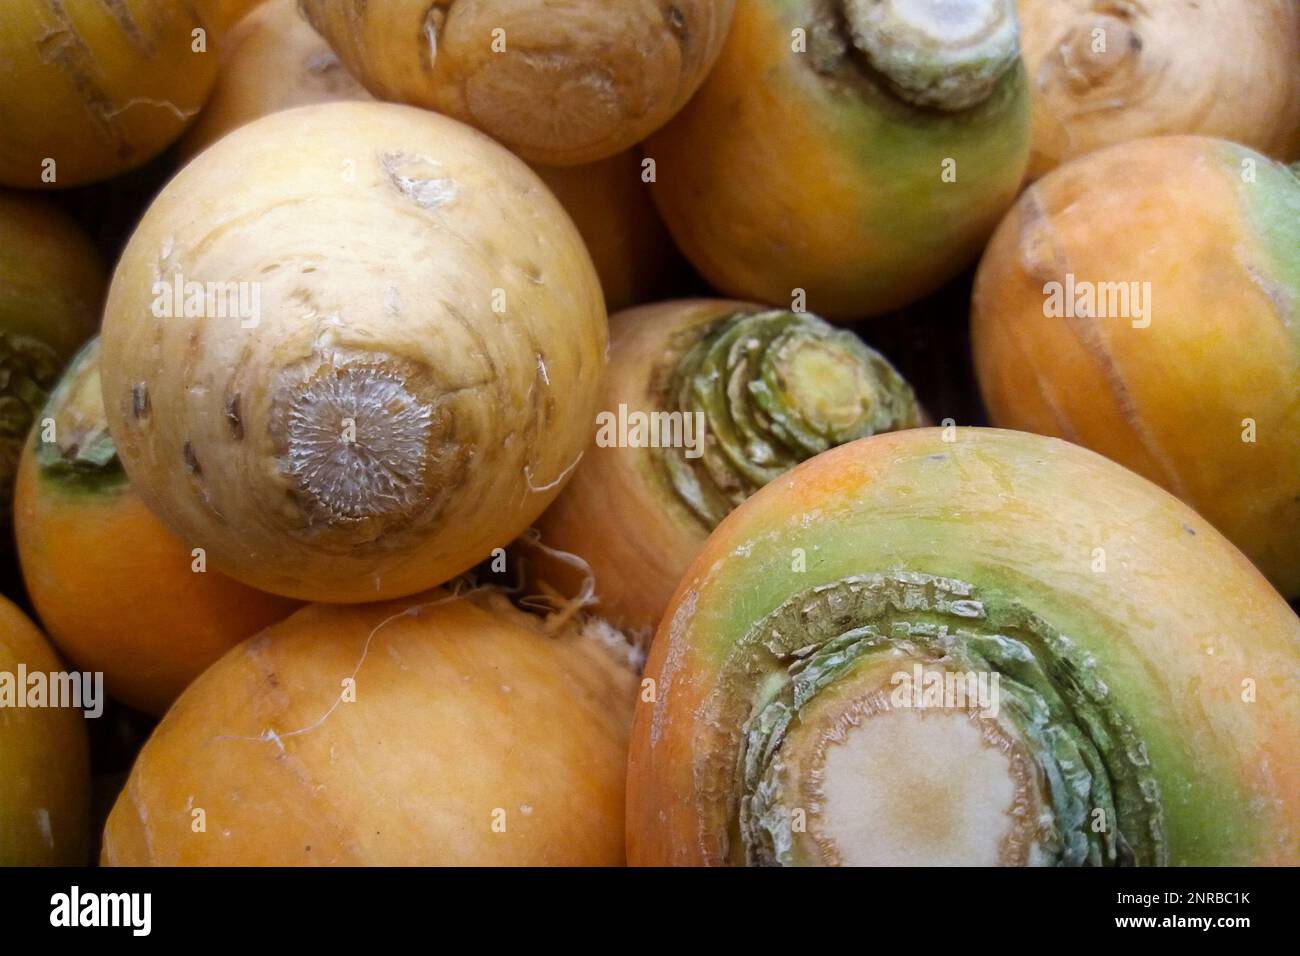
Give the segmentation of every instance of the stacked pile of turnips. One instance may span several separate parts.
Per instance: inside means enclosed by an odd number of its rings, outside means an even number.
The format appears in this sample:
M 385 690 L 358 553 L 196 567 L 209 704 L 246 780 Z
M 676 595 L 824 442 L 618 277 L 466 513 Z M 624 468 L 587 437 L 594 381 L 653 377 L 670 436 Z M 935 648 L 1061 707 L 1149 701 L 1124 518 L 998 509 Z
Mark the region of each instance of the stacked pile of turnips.
M 1300 29 L 1296 2 L 1014 0 L 210 0 L 51 4 L 11 0 L 0 27 L 0 475 L 24 583 L 0 609 L 0 863 L 191 864 L 910 865 L 1300 864 L 1300 590 L 1300 175 Z M 100 672 L 115 704 L 161 719 L 94 814 L 86 721 L 76 709 L 33 702 L 13 674 Z M 963 350 L 984 399 L 950 410 L 925 363 L 895 364 L 869 329 L 925 320 L 965 287 L 970 335 L 930 346 Z M 85 210 L 129 181 L 147 192 L 124 244 Z

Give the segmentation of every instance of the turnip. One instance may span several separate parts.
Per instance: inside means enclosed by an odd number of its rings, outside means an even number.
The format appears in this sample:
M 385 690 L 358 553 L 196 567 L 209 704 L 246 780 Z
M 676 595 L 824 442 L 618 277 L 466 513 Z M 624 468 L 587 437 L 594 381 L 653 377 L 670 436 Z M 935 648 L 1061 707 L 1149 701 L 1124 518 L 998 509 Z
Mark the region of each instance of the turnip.
M 569 621 L 557 629 L 492 593 L 459 596 L 439 591 L 395 602 L 344 607 L 314 604 L 227 654 L 182 695 L 143 749 L 105 828 L 102 862 L 112 865 L 623 865 L 626 746 L 636 682 L 618 635 L 597 621 Z
M 690 99 L 716 58 L 732 15 L 735 0 L 570 0 L 562 5 L 544 0 L 403 0 L 302 0 L 302 10 L 358 79 L 377 97 L 431 108 L 473 124 L 530 161 L 558 166 L 590 162 L 627 150 L 672 117 Z
M 181 154 L 188 160 L 229 132 L 253 120 L 287 108 L 337 100 L 370 100 L 369 94 L 347 71 L 326 43 L 299 14 L 296 0 L 263 0 L 233 26 L 223 42 L 219 73 L 212 94 L 200 115 L 180 143 Z
M 0 85 L 0 184 L 27 188 L 72 186 L 105 179 L 145 163 L 177 138 L 204 102 L 217 73 L 217 44 L 223 27 L 219 14 L 219 0 L 115 0 L 111 2 L 45 2 L 41 0 L 6 0 L 0 15 L 0 57 L 4 80 Z
M 1300 597 L 1300 328 L 1300 179 L 1289 169 L 1241 146 L 1203 137 L 1168 137 L 1133 141 L 1086 155 L 1044 177 L 1027 190 L 996 233 L 979 268 L 973 299 L 973 343 L 980 386 L 994 424 L 1061 437 L 1095 450 L 1155 481 L 1189 503 L 1248 555 L 1286 596 Z
M 34 418 L 57 381 L 64 364 L 95 331 L 106 284 L 105 269 L 92 244 L 76 224 L 56 208 L 43 201 L 17 193 L 0 191 L 0 539 L 8 550 L 14 478 L 22 448 Z
M 918 426 L 922 417 L 911 388 L 884 358 L 847 331 L 835 329 L 816 317 L 720 300 L 685 300 L 632 309 L 611 319 L 610 370 L 595 442 L 565 490 L 537 523 L 542 544 L 579 557 L 593 576 L 599 614 L 645 643 L 653 633 L 680 579 L 711 530 L 742 500 L 787 469 L 829 447 L 879 432 Z M 571 593 L 578 582 L 553 562 L 536 557 Z
M 1169 134 L 1201 134 L 1235 141 L 1282 160 L 1300 156 L 1300 5 L 1293 0 L 1161 0 L 1099 4 L 1090 0 L 1019 0 L 1022 45 L 1033 96 L 1033 137 L 1030 174 L 1035 179 L 1063 162 L 1092 150 L 1131 139 Z
M 27 696 L 31 688 L 43 685 L 48 691 L 52 677 L 64 667 L 34 624 L 7 599 L 0 596 L 0 866 L 85 865 L 89 849 L 89 813 L 90 779 L 86 729 L 82 712 L 72 707 L 52 706 L 48 696 L 39 702 Z
M 957 428 L 910 430 L 869 438 L 827 451 L 760 490 L 720 525 L 686 574 L 652 647 L 633 729 L 628 795 L 628 862 L 643 865 L 1296 865 L 1300 860 L 1300 768 L 1294 753 L 1300 726 L 1300 621 L 1244 556 L 1187 506 L 1131 472 L 1075 445 L 1023 433 Z
M 645 145 L 657 168 L 654 196 L 681 250 L 713 285 L 727 295 L 787 308 L 800 302 L 814 313 L 837 319 L 883 314 L 935 290 L 972 261 L 1018 191 L 1029 153 L 1028 95 L 1018 58 L 1016 18 L 1013 0 L 956 0 L 943 4 L 910 0 L 753 0 L 739 5 L 719 62 L 689 106 Z
M 579 235 L 555 198 L 526 166 L 488 138 L 445 116 L 391 104 L 339 102 L 303 107 L 262 118 L 229 134 L 189 164 L 155 200 L 122 255 L 105 309 L 101 369 L 110 432 L 132 485 L 182 542 L 205 550 L 213 566 L 262 590 L 307 599 L 362 601 L 408 594 L 448 580 L 510 541 L 551 502 L 582 456 L 601 392 L 607 333 L 599 282 Z
M 20 463 L 14 505 L 16 540 L 27 590 L 41 621 L 60 651 L 80 670 L 104 673 L 105 685 L 114 698 L 151 713 L 160 715 L 192 679 L 232 646 L 292 612 L 296 603 L 257 591 L 208 568 L 203 550 L 188 547 L 168 533 L 133 491 L 121 467 L 104 418 L 96 339 L 75 358 L 38 419 Z

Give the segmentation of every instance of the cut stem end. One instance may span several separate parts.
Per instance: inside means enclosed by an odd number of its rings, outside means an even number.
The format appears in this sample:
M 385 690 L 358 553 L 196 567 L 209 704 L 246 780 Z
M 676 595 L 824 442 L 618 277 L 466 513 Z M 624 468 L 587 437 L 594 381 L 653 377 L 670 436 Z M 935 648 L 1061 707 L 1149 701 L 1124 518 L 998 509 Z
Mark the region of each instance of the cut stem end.
M 950 111 L 970 109 L 989 97 L 1000 79 L 1014 66 L 1019 54 L 1019 32 L 1014 0 L 839 0 L 854 46 L 874 70 L 886 77 L 897 96 L 915 105 Z
M 892 708 L 869 698 L 790 735 L 786 748 L 809 748 L 805 795 L 810 808 L 807 840 L 822 863 L 855 866 L 973 866 L 1028 864 L 1034 841 L 1035 810 L 1040 804 L 1030 763 L 1019 746 L 994 721 L 967 710 Z

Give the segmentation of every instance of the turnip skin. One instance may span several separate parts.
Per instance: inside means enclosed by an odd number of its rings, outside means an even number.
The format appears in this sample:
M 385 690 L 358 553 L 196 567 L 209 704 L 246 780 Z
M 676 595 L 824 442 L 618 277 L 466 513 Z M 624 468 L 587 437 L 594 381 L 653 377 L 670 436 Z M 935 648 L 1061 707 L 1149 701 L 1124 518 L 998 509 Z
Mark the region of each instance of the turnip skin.
M 627 150 L 670 119 L 693 95 L 718 55 L 735 7 L 735 0 L 575 0 L 559 5 L 543 0 L 391 0 L 370 5 L 362 0 L 303 0 L 302 9 L 319 32 L 329 40 L 351 72 L 378 98 L 432 108 L 477 126 L 528 161 L 550 165 L 572 165 L 596 161 Z
M 6 65 L 5 83 L 0 87 L 0 185 L 28 188 L 61 188 L 104 180 L 145 163 L 176 139 L 202 105 L 215 80 L 222 23 L 218 14 L 218 0 L 119 0 L 113 3 L 46 3 L 39 0 L 9 0 L 0 16 L 0 62 Z M 55 161 L 52 180 L 47 158 Z
M 932 292 L 977 258 L 980 248 L 1016 195 L 1029 154 L 1029 101 L 1022 68 L 1013 64 L 980 105 L 953 111 L 911 106 L 858 66 L 858 56 L 830 7 L 846 7 L 857 0 L 756 0 L 740 5 L 718 64 L 687 107 L 644 145 L 657 167 L 654 197 L 672 234 L 688 260 L 724 295 L 789 308 L 802 289 L 807 311 L 838 321 L 888 313 Z M 807 52 L 795 52 L 796 31 L 805 31 Z
M 521 532 L 557 493 L 587 444 L 602 383 L 607 332 L 598 280 L 579 235 L 553 196 L 524 164 L 479 133 L 439 115 L 388 103 L 330 103 L 281 112 L 236 130 L 199 156 L 163 191 L 146 215 L 118 265 L 106 310 L 101 358 L 109 428 L 133 486 L 179 538 L 206 548 L 213 566 L 262 590 L 305 599 L 360 602 L 413 592 L 454 577 Z M 191 281 L 258 283 L 263 318 L 250 329 L 239 318 L 157 319 L 151 313 L 154 282 L 178 272 Z M 343 439 L 351 419 L 357 441 Z M 383 471 L 362 459 L 382 458 Z
M 91 241 L 71 219 L 46 201 L 19 193 L 0 190 L 0 370 L 4 370 L 0 393 L 0 539 L 9 550 L 14 476 L 27 434 L 50 389 L 54 388 L 64 364 L 95 331 L 107 281 L 104 266 Z
M 0 707 L 0 866 L 80 866 L 88 863 L 90 778 L 87 736 L 82 712 L 70 707 Z M 0 671 L 16 682 L 20 663 L 29 676 L 36 673 L 50 675 L 65 668 L 34 624 L 6 598 L 0 597 Z
M 228 28 L 232 27 L 258 7 L 267 1 L 265 0 L 219 0 L 219 13 L 222 23 Z
M 259 592 L 206 567 L 205 558 L 168 533 L 130 487 L 106 431 L 98 371 L 98 341 L 93 339 L 72 362 L 32 431 L 20 463 L 14 503 L 15 535 L 28 595 L 56 647 L 80 670 L 103 673 L 105 688 L 115 699 L 156 716 L 162 714 L 185 686 L 229 648 L 296 609 L 296 602 Z M 54 441 L 45 442 L 47 422 Z
M 637 704 L 629 773 L 628 853 L 632 865 L 726 864 L 743 861 L 743 850 L 728 830 L 737 770 L 734 745 L 741 722 L 727 723 L 708 702 L 716 692 L 746 701 L 757 688 L 724 675 L 724 663 L 743 659 L 742 641 L 755 623 L 792 596 L 860 574 L 937 576 L 972 584 L 980 601 L 1010 600 L 1070 638 L 1105 683 L 1112 707 L 1140 734 L 1159 793 L 1166 862 L 1174 865 L 1297 864 L 1296 828 L 1300 817 L 1300 770 L 1292 756 L 1300 715 L 1300 622 L 1247 559 L 1193 511 L 1157 487 L 1076 445 L 1022 433 L 962 428 L 947 442 L 944 429 L 916 429 L 868 438 L 820 455 L 758 492 L 720 525 L 684 579 L 652 647 L 644 676 L 656 686 L 656 702 Z M 890 810 L 941 805 L 941 793 L 893 791 Z M 848 675 L 833 685 L 844 695 L 864 695 L 873 685 Z M 896 615 L 915 626 L 939 620 L 918 607 Z M 799 546 L 810 555 L 806 571 L 791 571 L 791 550 Z M 936 817 L 927 835 L 939 840 L 952 818 Z M 967 606 L 954 628 L 980 628 Z M 947 776 L 954 791 L 964 787 L 961 771 Z M 1097 571 L 1097 547 L 1105 551 L 1105 571 Z
M 1065 438 L 1105 455 L 1156 482 L 1192 505 L 1252 559 L 1285 596 L 1300 597 L 1300 337 L 1295 310 L 1300 299 L 1300 179 L 1285 167 L 1241 146 L 1203 137 L 1164 137 L 1126 142 L 1079 158 L 1036 182 L 1021 198 L 992 239 L 978 272 L 973 299 L 973 347 L 981 391 L 995 425 Z M 1078 283 L 1150 283 L 1146 318 L 1046 316 L 1048 282 L 1065 283 L 1071 274 Z
M 583 237 L 600 278 L 608 310 L 612 313 L 659 298 L 686 267 L 654 204 L 650 185 L 643 180 L 643 160 L 638 150 L 632 149 L 605 159 L 574 166 L 532 166 L 568 212 Z
M 1300 157 L 1300 7 L 1291 0 L 1149 0 L 1141 4 L 1099 4 L 1086 0 L 1018 0 L 1023 51 L 1034 102 L 1034 134 L 1029 176 L 1036 179 L 1066 161 L 1106 146 L 1133 139 L 1174 134 L 1196 134 L 1231 140 L 1283 161 Z
M 564 491 L 537 523 L 541 544 L 580 557 L 593 576 L 597 612 L 646 646 L 685 570 L 731 502 L 709 504 L 720 511 L 705 514 L 685 498 L 666 473 L 661 450 L 647 447 L 600 447 L 593 444 Z M 663 393 L 683 357 L 717 328 L 739 316 L 760 316 L 773 311 L 756 304 L 714 299 L 668 301 L 628 310 L 611 317 L 611 359 L 603 410 L 614 415 L 620 407 L 643 413 L 680 411 L 679 395 Z M 925 418 L 910 388 L 884 360 L 861 344 L 851 350 L 835 342 L 840 360 L 878 392 L 874 409 L 878 429 L 916 427 Z M 540 575 L 570 593 L 580 584 L 570 567 L 561 567 L 541 550 L 524 551 L 542 568 Z M 825 332 L 824 323 L 808 316 L 802 333 L 810 339 Z M 806 377 L 804 385 L 813 389 L 825 381 L 825 373 Z M 720 437 L 706 425 L 705 440 L 716 444 Z M 733 494 L 741 495 L 748 484 L 738 479 Z M 779 455 L 792 454 L 781 445 Z M 852 334 L 837 330 L 836 338 Z
M 556 633 L 545 633 L 541 620 L 516 610 L 498 595 L 459 598 L 437 591 L 395 602 L 350 606 L 312 605 L 232 651 L 188 689 L 147 742 L 106 825 L 102 862 L 108 865 L 622 865 L 626 743 L 637 678 L 600 640 L 609 631 L 572 622 Z M 196 809 L 205 815 L 206 833 L 193 830 Z M 354 679 L 354 700 L 341 699 L 347 679 Z

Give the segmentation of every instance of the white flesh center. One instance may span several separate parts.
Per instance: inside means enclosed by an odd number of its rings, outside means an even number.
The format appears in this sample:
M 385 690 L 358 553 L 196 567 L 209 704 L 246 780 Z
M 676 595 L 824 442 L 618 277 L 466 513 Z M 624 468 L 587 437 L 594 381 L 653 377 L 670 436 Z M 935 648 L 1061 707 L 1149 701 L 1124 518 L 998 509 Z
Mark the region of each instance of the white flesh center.
M 875 16 L 882 17 L 891 14 L 895 21 L 931 38 L 942 46 L 962 46 L 977 39 L 1002 16 L 998 3 L 991 3 L 986 0 L 888 0 L 873 5 L 879 11 Z
M 832 844 L 841 864 L 854 866 L 953 865 L 976 866 L 1004 863 L 1004 848 L 1018 825 L 1012 814 L 1020 788 L 1011 755 L 981 733 L 980 727 L 965 710 L 886 709 L 845 729 L 840 739 L 827 742 L 820 774 L 821 805 L 816 825 L 819 837 Z

